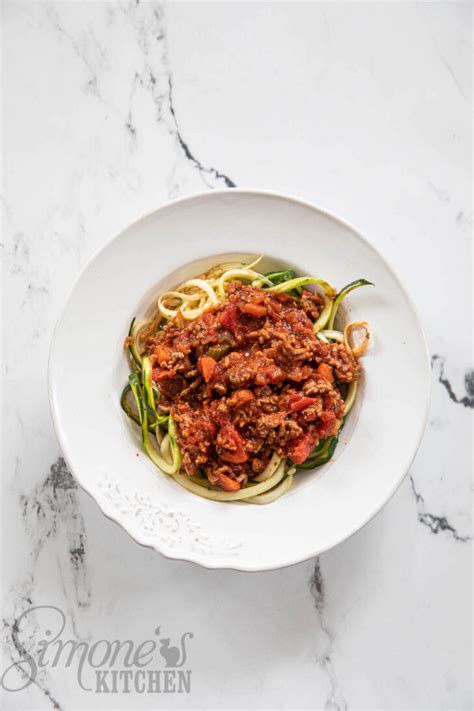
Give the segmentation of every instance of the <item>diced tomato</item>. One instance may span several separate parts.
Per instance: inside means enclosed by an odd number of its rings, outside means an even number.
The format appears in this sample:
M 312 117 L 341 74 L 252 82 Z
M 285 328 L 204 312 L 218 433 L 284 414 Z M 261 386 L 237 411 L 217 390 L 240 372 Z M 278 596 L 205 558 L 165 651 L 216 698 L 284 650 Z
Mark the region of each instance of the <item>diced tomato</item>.
M 332 367 L 324 363 L 320 363 L 316 371 L 318 377 L 331 383 L 332 383 L 334 379 Z
M 237 307 L 233 303 L 229 303 L 225 309 L 221 314 L 220 318 L 220 322 L 223 327 L 234 333 L 236 332 L 238 325 L 238 314 Z
M 311 369 L 308 365 L 298 366 L 292 366 L 291 370 L 288 370 L 286 376 L 288 380 L 292 380 L 294 382 L 300 382 L 309 378 L 311 374 Z
M 217 363 L 212 357 L 208 356 L 204 356 L 199 359 L 198 365 L 201 372 L 206 383 L 208 383 L 212 378 L 216 369 Z
M 336 418 L 334 412 L 331 410 L 326 410 L 324 411 L 323 411 L 320 417 L 321 421 L 325 423 L 333 423 Z
M 308 433 L 301 435 L 289 443 L 289 447 L 287 451 L 287 454 L 295 464 L 302 464 L 308 457 L 316 445 L 319 438 L 317 434 L 309 432 Z
M 285 373 L 279 366 L 271 364 L 264 367 L 256 372 L 255 379 L 255 383 L 258 385 L 274 384 L 278 384 L 282 382 L 285 377 Z
M 337 434 L 338 428 L 338 421 L 335 414 L 332 410 L 326 410 L 321 413 L 320 419 L 320 423 L 318 429 L 319 437 L 322 439 L 334 434 Z
M 244 448 L 244 440 L 238 431 L 231 422 L 226 420 L 222 424 L 217 438 L 222 442 L 223 453 L 221 455 L 221 459 L 227 462 L 234 463 L 242 463 L 248 460 L 248 456 Z M 231 445 L 232 449 L 227 450 L 225 446 L 227 444 Z
M 253 393 L 247 389 L 241 389 L 234 392 L 232 396 L 228 402 L 229 405 L 235 407 L 239 407 L 244 404 L 252 400 L 254 397 Z
M 267 297 L 267 294 L 262 290 L 258 289 L 252 293 L 252 302 L 255 303 L 260 303 L 264 301 Z
M 159 364 L 161 365 L 169 359 L 170 355 L 171 352 L 169 348 L 159 345 L 155 347 L 154 353 Z
M 254 303 L 244 303 L 240 305 L 240 309 L 245 313 L 255 317 L 261 317 L 266 315 L 267 311 L 265 306 Z
M 176 374 L 177 370 L 178 369 L 174 368 L 169 370 L 165 370 L 160 368 L 155 368 L 152 373 L 152 377 L 153 381 L 157 382 L 161 382 L 168 379 L 172 377 Z
M 237 481 L 229 476 L 219 472 L 218 479 L 218 483 L 221 488 L 225 491 L 236 491 L 241 488 L 241 484 Z
M 311 397 L 307 397 L 299 393 L 295 393 L 289 397 L 289 408 L 290 412 L 296 412 L 304 409 L 315 403 L 316 399 Z
M 221 459 L 229 463 L 233 463 L 237 464 L 247 462 L 248 457 L 244 450 L 238 450 L 234 451 L 226 451 L 221 455 Z

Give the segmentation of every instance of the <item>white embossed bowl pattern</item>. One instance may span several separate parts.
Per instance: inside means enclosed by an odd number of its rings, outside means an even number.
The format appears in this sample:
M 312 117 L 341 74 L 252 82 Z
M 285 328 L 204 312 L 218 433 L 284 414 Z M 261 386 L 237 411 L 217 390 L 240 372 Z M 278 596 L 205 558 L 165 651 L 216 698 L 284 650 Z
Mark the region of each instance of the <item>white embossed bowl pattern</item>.
M 315 206 L 293 198 L 258 191 L 234 189 L 196 195 L 167 204 L 127 228 L 110 242 L 91 260 L 78 279 L 55 330 L 50 356 L 49 383 L 53 421 L 68 464 L 81 486 L 92 495 L 106 515 L 122 525 L 136 541 L 172 558 L 187 559 L 208 567 L 228 567 L 249 571 L 272 569 L 305 560 L 341 542 L 368 522 L 390 498 L 405 474 L 420 442 L 426 417 L 430 376 L 426 345 L 416 312 L 404 288 L 380 254 L 350 226 Z M 136 432 L 120 410 L 119 397 L 129 371 L 122 345 L 132 315 L 143 314 L 160 291 L 222 260 L 264 253 L 267 267 L 291 264 L 299 273 L 322 276 L 338 288 L 357 277 L 367 277 L 376 287 L 361 289 L 348 297 L 345 309 L 351 320 L 369 320 L 375 335 L 370 350 L 363 360 L 364 378 L 357 406 L 351 413 L 332 462 L 316 471 L 298 473 L 293 488 L 285 496 L 268 506 L 254 506 L 239 502 L 224 504 L 197 498 L 156 469 L 143 453 Z

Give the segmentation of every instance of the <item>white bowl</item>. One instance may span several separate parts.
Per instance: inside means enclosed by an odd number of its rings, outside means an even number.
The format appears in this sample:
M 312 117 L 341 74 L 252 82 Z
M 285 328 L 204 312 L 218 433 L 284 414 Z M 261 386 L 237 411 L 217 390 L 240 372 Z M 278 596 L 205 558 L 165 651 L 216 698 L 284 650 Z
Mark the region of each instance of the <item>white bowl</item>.
M 165 556 L 193 561 L 210 568 L 228 567 L 248 571 L 267 570 L 300 562 L 335 546 L 366 524 L 390 498 L 402 480 L 416 452 L 425 424 L 429 394 L 430 372 L 426 344 L 415 308 L 395 274 L 378 252 L 348 224 L 312 205 L 290 197 L 257 191 L 234 189 L 206 193 L 171 202 L 140 220 L 109 242 L 86 266 L 74 288 L 56 328 L 51 349 L 49 372 L 50 400 L 55 427 L 69 467 L 83 488 L 95 498 L 105 515 L 121 524 L 138 543 L 152 547 Z M 159 292 L 230 257 L 265 254 L 268 266 L 291 265 L 300 274 L 319 275 L 338 288 L 361 276 L 376 284 L 349 294 L 344 305 L 351 320 L 369 320 L 375 336 L 363 361 L 364 377 L 356 408 L 351 412 L 332 461 L 314 472 L 297 472 L 292 490 L 269 506 L 212 502 L 195 496 L 158 471 L 142 451 L 135 429 L 122 413 L 118 400 L 129 370 L 122 345 L 132 316 L 142 314 Z

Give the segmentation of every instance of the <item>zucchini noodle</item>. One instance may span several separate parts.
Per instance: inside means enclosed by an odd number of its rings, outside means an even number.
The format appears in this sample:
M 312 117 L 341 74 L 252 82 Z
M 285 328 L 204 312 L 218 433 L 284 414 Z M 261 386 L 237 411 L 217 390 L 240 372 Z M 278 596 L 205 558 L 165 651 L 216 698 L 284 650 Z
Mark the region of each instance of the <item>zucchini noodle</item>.
M 343 343 L 344 337 L 342 332 L 334 330 L 323 330 L 318 333 L 318 337 L 322 337 L 326 339 L 326 341 L 334 341 L 338 342 Z
M 333 329 L 336 316 L 339 307 L 341 302 L 349 293 L 355 289 L 368 285 L 373 286 L 373 284 L 365 279 L 358 279 L 348 284 L 341 289 L 335 299 L 332 309 L 328 325 L 329 329 Z
M 324 306 L 321 314 L 315 323 L 313 328 L 316 334 L 322 329 L 326 326 L 331 315 L 333 307 L 333 302 L 332 297 L 325 293 L 324 293 L 323 297 L 324 301 Z
M 365 353 L 369 345 L 371 337 L 371 333 L 369 325 L 366 321 L 360 321 L 358 322 L 354 322 L 347 324 L 344 330 L 343 340 L 345 348 L 348 352 L 355 357 L 360 357 Z M 351 346 L 349 339 L 352 333 L 361 328 L 365 330 L 365 334 L 361 342 L 355 346 Z
M 231 492 L 208 489 L 190 480 L 189 477 L 176 473 L 173 474 L 174 480 L 190 491 L 204 498 L 216 501 L 237 501 L 256 496 L 270 490 L 284 478 L 285 474 L 285 463 L 283 460 L 273 475 L 268 479 L 255 485 L 249 485 L 244 488 Z
M 150 322 L 145 322 L 141 323 L 136 321 L 135 317 L 131 323 L 128 334 L 128 339 L 129 343 L 128 346 L 130 354 L 137 367 L 140 369 L 142 364 L 141 352 L 140 335 L 145 326 L 147 326 Z
M 312 469 L 322 465 L 331 459 L 338 441 L 339 432 L 319 441 L 307 457 L 298 464 L 274 452 L 263 471 L 255 475 L 249 474 L 250 480 L 238 490 L 228 491 L 214 487 L 204 471 L 191 475 L 185 474 L 182 466 L 180 448 L 177 439 L 177 428 L 169 398 L 163 396 L 162 408 L 159 378 L 153 379 L 157 356 L 147 351 L 147 339 L 156 338 L 165 323 L 174 322 L 180 327 L 198 318 L 209 309 L 218 306 L 227 299 L 227 284 L 238 280 L 274 294 L 287 294 L 298 300 L 306 287 L 312 285 L 319 293 L 322 303 L 315 299 L 319 308 L 312 327 L 317 339 L 329 347 L 340 343 L 351 356 L 358 359 L 365 353 L 372 337 L 368 323 L 364 321 L 349 322 L 338 331 L 334 326 L 340 303 L 352 290 L 372 283 L 364 279 L 353 281 L 338 292 L 327 281 L 310 276 L 296 276 L 292 268 L 260 274 L 255 268 L 261 260 L 261 256 L 248 265 L 237 262 L 219 263 L 206 273 L 185 281 L 175 288 L 162 293 L 158 298 L 156 311 L 151 319 L 143 321 L 132 320 L 125 343 L 130 355 L 130 376 L 121 394 L 120 403 L 125 414 L 140 428 L 143 448 L 156 467 L 193 494 L 211 501 L 224 502 L 240 501 L 251 504 L 260 505 L 271 503 L 289 491 L 298 469 Z M 212 341 L 206 353 L 207 361 L 215 364 L 231 350 L 232 338 L 224 332 L 222 342 Z M 344 419 L 353 407 L 358 391 L 358 380 L 352 380 L 348 386 L 344 402 Z M 364 332 L 363 339 L 354 345 L 353 334 L 361 328 Z M 197 384 L 203 372 L 197 370 L 196 363 Z M 196 386 L 194 382 L 187 385 L 188 389 Z
M 172 458 L 170 446 L 169 434 L 167 432 L 163 437 L 160 446 L 160 451 L 161 455 L 167 462 L 172 463 Z
M 219 279 L 216 290 L 220 300 L 224 300 L 226 296 L 225 286 L 228 281 L 244 279 L 250 281 L 257 279 L 262 280 L 263 284 L 271 285 L 272 282 L 256 272 L 248 268 L 246 269 L 234 269 L 224 272 Z
M 257 504 L 266 504 L 271 503 L 287 492 L 290 488 L 293 482 L 293 475 L 288 475 L 278 484 L 271 490 L 265 493 L 255 496 L 250 497 L 244 500 L 246 503 Z
M 353 380 L 349 385 L 344 405 L 344 418 L 348 414 L 350 410 L 351 410 L 356 398 L 358 387 L 358 382 Z
M 278 468 L 281 462 L 281 457 L 274 452 L 269 463 L 262 473 L 255 477 L 254 476 L 254 480 L 258 482 L 263 482 L 270 478 Z
M 165 456 L 163 454 L 163 441 L 165 436 L 162 431 L 160 427 L 156 427 L 154 431 L 158 447 L 160 450 L 162 455 L 165 459 L 169 458 Z
M 179 315 L 186 320 L 191 321 L 197 318 L 208 309 L 226 299 L 226 284 L 231 281 L 240 280 L 251 282 L 257 281 L 262 284 L 270 287 L 274 284 L 270 279 L 252 269 L 263 257 L 259 257 L 246 267 L 237 263 L 231 263 L 214 267 L 206 274 L 201 277 L 188 280 L 175 289 L 164 292 L 158 299 L 158 313 L 168 321 L 176 319 Z

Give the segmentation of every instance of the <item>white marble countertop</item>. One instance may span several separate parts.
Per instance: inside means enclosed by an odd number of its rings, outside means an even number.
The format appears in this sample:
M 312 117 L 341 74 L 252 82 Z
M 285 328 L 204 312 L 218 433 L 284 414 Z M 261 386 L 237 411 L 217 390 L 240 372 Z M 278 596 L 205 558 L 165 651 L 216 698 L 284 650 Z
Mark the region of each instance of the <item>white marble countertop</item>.
M 4 670 L 46 638 L 40 611 L 29 615 L 30 607 L 55 606 L 66 616 L 63 637 L 92 645 L 99 640 L 142 640 L 152 638 L 157 627 L 176 644 L 185 631 L 192 631 L 186 666 L 193 672 L 190 693 L 97 692 L 80 688 L 76 662 L 39 665 L 34 682 L 19 692 L 2 691 L 4 709 L 130 709 L 143 708 L 466 709 L 471 707 L 471 623 L 470 416 L 474 401 L 474 374 L 471 368 L 469 301 L 471 227 L 471 5 L 452 3 L 152 3 L 134 2 L 4 3 L 3 149 L 4 153 L 4 336 L 3 508 Z M 138 545 L 102 515 L 94 502 L 78 488 L 64 465 L 50 419 L 46 383 L 47 356 L 52 330 L 73 281 L 89 257 L 120 229 L 170 198 L 198 190 L 235 185 L 271 189 L 302 196 L 346 218 L 363 231 L 394 265 L 419 306 L 433 357 L 433 393 L 427 433 L 409 475 L 384 510 L 358 534 L 317 560 L 275 572 L 256 574 L 206 570 L 191 564 L 169 561 Z M 5 685 L 21 686 L 21 671 L 11 668 Z

